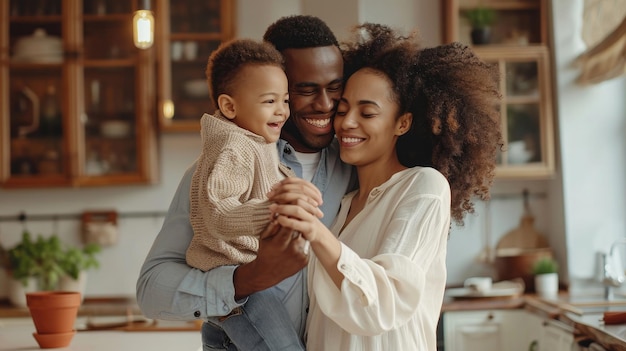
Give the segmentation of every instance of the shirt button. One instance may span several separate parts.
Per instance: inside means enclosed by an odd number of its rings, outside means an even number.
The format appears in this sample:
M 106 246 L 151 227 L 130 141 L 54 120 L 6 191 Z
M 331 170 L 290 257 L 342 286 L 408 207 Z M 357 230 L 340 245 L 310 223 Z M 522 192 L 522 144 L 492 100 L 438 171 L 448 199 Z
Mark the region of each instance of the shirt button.
M 284 149 L 284 153 L 286 153 L 288 155 L 292 154 L 291 153 L 291 149 L 289 147 L 285 147 Z
M 194 317 L 199 318 L 201 316 L 201 312 L 199 311 L 195 311 L 194 313 Z
M 348 268 L 347 267 L 346 264 L 341 264 L 340 268 L 344 270 Z

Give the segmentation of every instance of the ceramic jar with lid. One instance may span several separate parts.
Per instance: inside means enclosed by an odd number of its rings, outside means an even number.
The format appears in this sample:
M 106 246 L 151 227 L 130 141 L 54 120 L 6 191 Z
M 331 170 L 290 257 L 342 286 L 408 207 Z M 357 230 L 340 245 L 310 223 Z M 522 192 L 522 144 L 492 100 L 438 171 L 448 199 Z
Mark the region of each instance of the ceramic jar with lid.
M 60 63 L 63 59 L 63 48 L 62 39 L 56 36 L 48 35 L 45 29 L 37 28 L 31 36 L 28 36 L 18 39 L 14 47 L 13 61 L 39 63 Z

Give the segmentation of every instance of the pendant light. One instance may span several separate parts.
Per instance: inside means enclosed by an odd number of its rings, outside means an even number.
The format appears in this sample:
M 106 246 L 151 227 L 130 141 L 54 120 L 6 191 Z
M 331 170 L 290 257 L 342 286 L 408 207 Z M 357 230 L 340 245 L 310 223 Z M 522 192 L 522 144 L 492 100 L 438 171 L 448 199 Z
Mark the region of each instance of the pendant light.
M 154 39 L 154 30 L 155 20 L 151 10 L 150 9 L 150 0 L 143 0 L 143 8 L 136 11 L 133 18 L 133 35 L 134 45 L 140 49 L 148 49 L 153 45 Z

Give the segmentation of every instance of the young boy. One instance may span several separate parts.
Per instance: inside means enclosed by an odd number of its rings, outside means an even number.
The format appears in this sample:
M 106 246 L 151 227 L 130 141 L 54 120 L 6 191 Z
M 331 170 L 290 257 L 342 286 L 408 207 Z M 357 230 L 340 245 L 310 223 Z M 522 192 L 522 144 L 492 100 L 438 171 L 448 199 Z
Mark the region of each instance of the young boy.
M 213 102 L 218 108 L 214 115 L 204 114 L 201 121 L 202 148 L 192 180 L 190 191 L 190 221 L 195 233 L 186 253 L 187 263 L 191 266 L 206 271 L 221 265 L 236 265 L 250 262 L 255 258 L 259 243 L 258 235 L 269 222 L 269 204 L 266 195 L 274 184 L 287 177 L 295 175 L 290 169 L 279 162 L 275 143 L 279 138 L 282 127 L 289 116 L 288 84 L 283 65 L 283 57 L 274 47 L 267 43 L 243 39 L 238 39 L 223 44 L 210 56 L 206 74 Z M 278 298 L 282 298 L 280 290 L 271 288 L 266 292 L 260 293 L 239 312 L 212 321 L 224 329 L 236 346 L 237 339 L 245 337 L 247 333 L 258 332 L 271 349 L 303 349 L 296 331 L 290 324 L 286 311 L 260 311 L 256 308 L 264 305 L 276 307 L 273 294 Z M 230 318 L 249 318 L 251 329 L 233 328 L 228 328 Z M 272 312 L 281 314 L 267 315 Z

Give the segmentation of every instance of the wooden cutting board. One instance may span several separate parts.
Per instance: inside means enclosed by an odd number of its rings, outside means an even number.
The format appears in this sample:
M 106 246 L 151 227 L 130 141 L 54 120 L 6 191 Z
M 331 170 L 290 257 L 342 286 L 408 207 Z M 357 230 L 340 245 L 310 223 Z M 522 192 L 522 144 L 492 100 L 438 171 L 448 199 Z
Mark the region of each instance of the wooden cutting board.
M 525 249 L 544 248 L 548 247 L 548 243 L 544 235 L 537 231 L 534 226 L 534 218 L 531 213 L 528 200 L 528 191 L 525 189 L 523 194 L 524 198 L 524 213 L 521 218 L 519 226 L 505 234 L 497 243 L 496 249 L 507 249 L 512 248 Z

